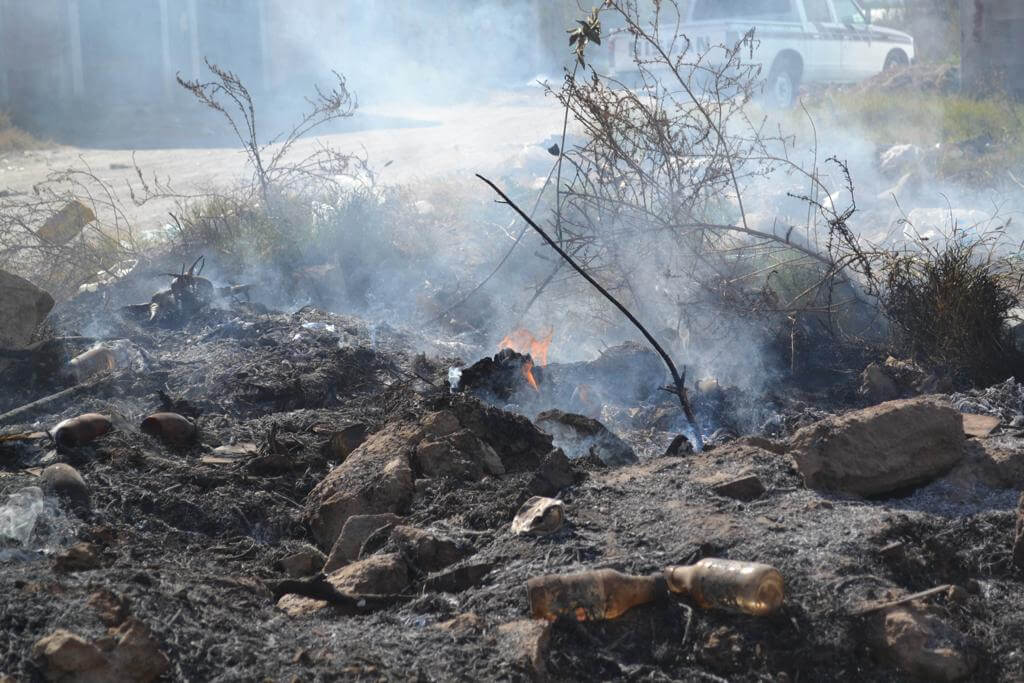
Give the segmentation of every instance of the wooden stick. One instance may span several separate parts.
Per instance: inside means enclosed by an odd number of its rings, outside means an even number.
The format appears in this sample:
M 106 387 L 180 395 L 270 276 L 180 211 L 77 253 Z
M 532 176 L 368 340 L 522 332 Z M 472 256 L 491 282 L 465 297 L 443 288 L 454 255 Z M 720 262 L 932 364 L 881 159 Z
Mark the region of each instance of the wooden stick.
M 908 603 L 913 601 L 948 591 L 952 586 L 949 584 L 945 584 L 900 598 L 882 603 L 877 603 L 861 607 L 853 611 L 853 615 L 863 615 Z
M 47 406 L 52 403 L 75 396 L 90 389 L 95 388 L 111 379 L 114 375 L 106 375 L 106 376 L 88 383 L 79 384 L 51 395 L 42 398 L 9 411 L 0 415 L 0 424 L 13 420 L 36 410 Z
M 578 273 L 624 314 L 627 318 L 642 334 L 660 356 L 670 371 L 683 411 L 693 430 L 696 452 L 703 450 L 703 440 L 685 389 L 684 382 L 672 360 L 660 345 L 632 313 L 595 280 L 581 267 L 497 186 L 492 181 L 479 174 L 475 175 L 487 184 L 512 208 Z

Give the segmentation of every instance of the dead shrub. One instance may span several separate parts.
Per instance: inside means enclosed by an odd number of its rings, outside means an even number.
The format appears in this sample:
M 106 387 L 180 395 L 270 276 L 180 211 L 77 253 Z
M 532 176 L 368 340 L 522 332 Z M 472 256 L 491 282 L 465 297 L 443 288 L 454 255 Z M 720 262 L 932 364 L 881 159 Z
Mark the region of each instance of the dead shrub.
M 8 113 L 0 111 L 0 153 L 11 152 L 17 152 L 48 147 L 49 143 L 39 139 L 14 124 Z
M 955 230 L 952 236 L 938 246 L 923 246 L 915 250 L 892 254 L 885 265 L 882 299 L 885 313 L 893 324 L 893 350 L 922 364 L 965 383 L 987 384 L 1004 379 L 1021 362 L 1007 333 L 1006 324 L 1019 300 L 1008 274 L 1006 261 L 992 255 L 984 241 L 970 240 L 963 231 Z

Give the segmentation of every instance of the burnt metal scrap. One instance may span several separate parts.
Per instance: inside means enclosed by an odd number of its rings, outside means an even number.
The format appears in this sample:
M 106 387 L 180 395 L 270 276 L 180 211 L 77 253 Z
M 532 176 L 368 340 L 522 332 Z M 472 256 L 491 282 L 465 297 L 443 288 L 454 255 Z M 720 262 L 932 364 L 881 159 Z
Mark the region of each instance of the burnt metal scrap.
M 134 304 L 126 306 L 122 309 L 127 316 L 150 323 L 167 324 L 178 324 L 206 308 L 217 299 L 234 301 L 244 299 L 249 302 L 252 285 L 248 284 L 216 287 L 210 279 L 200 276 L 205 264 L 205 256 L 199 256 L 187 270 L 183 264 L 180 273 L 165 273 L 173 279 L 169 288 L 155 293 L 149 303 Z

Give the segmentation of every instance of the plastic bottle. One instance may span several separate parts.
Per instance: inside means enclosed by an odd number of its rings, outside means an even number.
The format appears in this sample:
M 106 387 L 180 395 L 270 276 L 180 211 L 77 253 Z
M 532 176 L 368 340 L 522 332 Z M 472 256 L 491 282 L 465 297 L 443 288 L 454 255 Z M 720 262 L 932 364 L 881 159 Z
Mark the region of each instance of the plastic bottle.
M 553 620 L 561 616 L 571 616 L 580 621 L 615 619 L 636 605 L 652 602 L 667 595 L 666 578 L 660 574 L 648 576 L 632 576 L 610 569 L 603 569 L 564 575 L 546 575 L 532 578 L 527 581 L 527 590 L 532 617 Z
M 670 591 L 687 594 L 702 608 L 715 608 L 761 616 L 773 613 L 781 606 L 785 593 L 783 576 L 774 568 L 765 564 L 710 558 L 706 558 L 693 565 L 667 567 L 664 572 Z

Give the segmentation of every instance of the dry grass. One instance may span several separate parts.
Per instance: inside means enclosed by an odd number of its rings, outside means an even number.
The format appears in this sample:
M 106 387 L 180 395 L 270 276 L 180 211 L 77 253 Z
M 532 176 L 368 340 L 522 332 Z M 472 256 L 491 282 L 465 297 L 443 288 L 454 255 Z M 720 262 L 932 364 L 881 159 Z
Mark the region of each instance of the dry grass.
M 5 153 L 23 151 L 48 147 L 52 144 L 48 141 L 40 140 L 29 133 L 16 126 L 6 112 L 0 112 L 0 154 Z
M 940 372 L 974 385 L 986 385 L 1003 379 L 1019 367 L 1019 359 L 1009 338 L 1006 325 L 1019 301 L 1007 262 L 992 256 L 984 242 L 971 241 L 964 233 L 957 231 L 939 247 L 927 247 L 900 254 L 893 254 L 885 267 L 885 282 L 882 299 L 886 314 L 894 326 L 894 350 Z

